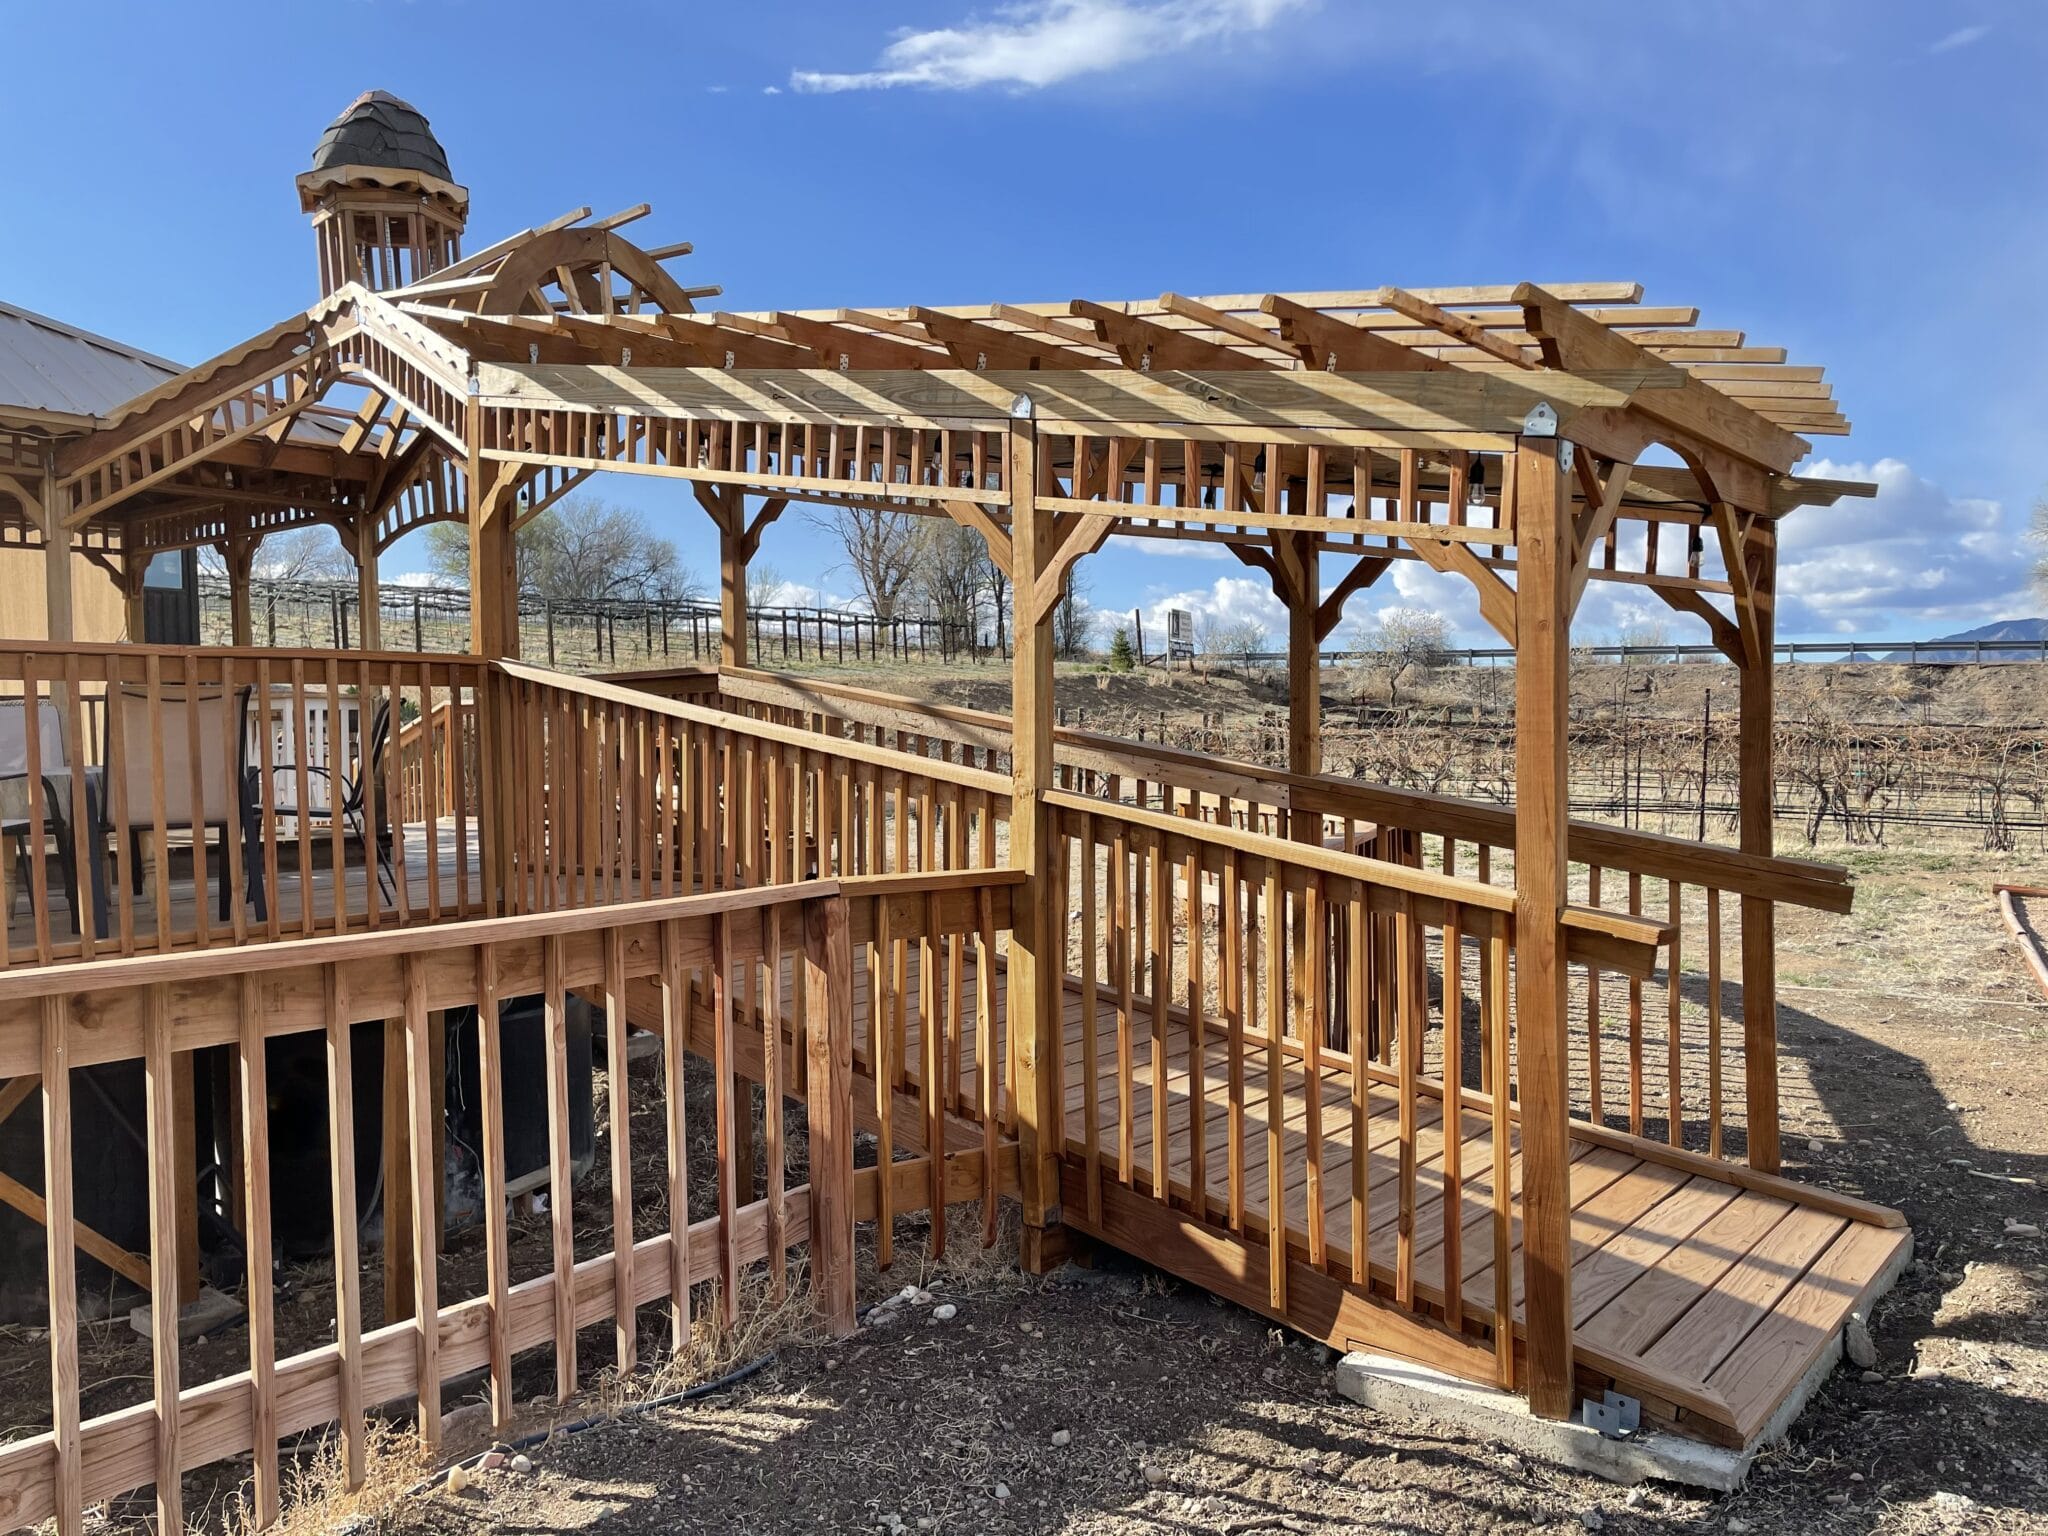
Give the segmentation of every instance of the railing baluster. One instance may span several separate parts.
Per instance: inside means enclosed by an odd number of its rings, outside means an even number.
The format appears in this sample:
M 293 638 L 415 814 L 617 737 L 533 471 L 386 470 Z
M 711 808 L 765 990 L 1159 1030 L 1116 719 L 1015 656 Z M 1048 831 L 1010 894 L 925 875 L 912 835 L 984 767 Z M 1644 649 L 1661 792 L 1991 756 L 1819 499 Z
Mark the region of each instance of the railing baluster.
M 176 1153 L 173 1070 L 165 987 L 153 984 L 144 991 L 142 1016 L 148 1156 L 151 1286 L 150 1308 L 153 1397 L 156 1417 L 155 1470 L 158 1531 L 168 1533 L 183 1532 L 180 1338 L 179 1331 L 180 1294 L 177 1276 L 179 1164 Z
M 1722 965 L 1720 889 L 1710 886 L 1705 889 L 1706 913 L 1706 938 L 1708 969 L 1707 994 L 1708 1114 L 1709 1155 L 1718 1158 L 1723 1154 L 1722 1053 L 1721 1049 Z
M 443 1178 L 434 1131 L 439 1107 L 434 1097 L 433 1032 L 427 1005 L 424 959 L 415 951 L 404 960 L 406 1084 L 406 1107 L 409 1114 L 414 1272 L 412 1317 L 417 1336 L 418 1430 L 423 1448 L 430 1455 L 437 1454 L 441 1439 L 438 1272 L 439 1226 L 437 1214 Z
M 1444 1140 L 1442 1206 L 1442 1282 L 1446 1325 L 1455 1331 L 1462 1327 L 1462 1187 L 1463 1093 L 1462 1012 L 1464 992 L 1462 915 L 1457 902 L 1445 901 L 1442 925 L 1442 1074 Z
M 41 1083 L 44 1168 L 44 1213 L 52 1403 L 51 1472 L 59 1536 L 78 1536 L 84 1525 L 83 1469 L 80 1451 L 80 1397 L 75 1253 L 69 1237 L 75 1225 L 69 1031 L 71 1024 L 69 999 L 61 994 L 42 999 Z M 29 719 L 34 717 L 37 694 L 31 688 L 26 691 Z M 32 737 L 28 763 L 39 763 Z
M 613 1299 L 616 1369 L 622 1374 L 630 1374 L 637 1366 L 637 1323 L 634 1302 L 631 1118 L 628 1023 L 626 1005 L 623 930 L 614 926 L 603 937 L 603 971 L 612 1229 Z
M 1269 859 L 1264 862 L 1265 908 L 1265 1063 L 1267 1079 L 1266 1190 L 1268 1233 L 1268 1299 L 1275 1312 L 1285 1310 L 1287 1290 L 1286 1281 L 1288 1222 L 1285 1195 L 1285 1087 L 1282 1042 L 1285 1031 L 1287 998 L 1282 892 L 1279 863 Z
M 260 1528 L 276 1522 L 280 1507 L 279 1469 L 275 1405 L 275 1323 L 273 1302 L 271 1196 L 268 1125 L 269 1103 L 263 1006 L 255 975 L 245 971 L 239 978 L 239 1034 L 237 1059 L 242 1146 L 243 1237 L 246 1257 L 245 1307 L 249 1329 L 250 1396 L 255 1522 Z M 431 1291 L 420 1308 L 420 1315 L 433 1317 Z M 438 1404 L 434 1417 L 438 1429 Z
M 1682 910 L 1682 885 L 1674 879 L 1667 882 L 1669 920 L 1673 928 L 1667 971 L 1667 1136 L 1670 1146 L 1683 1146 L 1682 1048 L 1682 956 L 1680 923 Z
M 568 1076 L 568 1037 L 561 937 L 552 934 L 542 941 L 544 1010 L 546 1034 L 546 1084 L 549 1101 L 548 1132 L 550 1174 L 549 1211 L 551 1229 L 553 1340 L 556 1363 L 556 1400 L 564 1404 L 574 1395 L 577 1372 L 577 1347 L 575 1322 L 573 1177 Z
M 338 968 L 330 965 L 322 967 L 322 1010 L 327 1060 L 331 1217 L 334 1235 L 335 1327 L 337 1358 L 337 1416 L 341 1431 L 344 1477 L 350 1491 L 361 1486 L 367 1469 L 363 1398 L 358 1213 L 355 1167 L 354 1087 L 351 1026 L 343 1012 Z M 160 1530 L 178 1530 L 177 1524 L 160 1521 Z

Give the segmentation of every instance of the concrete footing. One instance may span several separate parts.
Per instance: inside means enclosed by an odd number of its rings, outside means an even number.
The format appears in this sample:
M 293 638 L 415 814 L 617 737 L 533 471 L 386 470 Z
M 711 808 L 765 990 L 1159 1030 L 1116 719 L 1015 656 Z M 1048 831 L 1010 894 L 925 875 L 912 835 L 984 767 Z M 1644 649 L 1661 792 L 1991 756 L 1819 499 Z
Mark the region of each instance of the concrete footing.
M 1432 1418 L 1537 1459 L 1629 1485 L 1657 1478 L 1716 1492 L 1730 1492 L 1743 1485 L 1755 1453 L 1709 1445 L 1667 1432 L 1649 1432 L 1614 1440 L 1582 1424 L 1536 1417 L 1522 1396 L 1465 1381 L 1414 1363 L 1390 1357 L 1356 1352 L 1345 1356 L 1336 1367 L 1336 1387 L 1343 1396 L 1391 1416 Z

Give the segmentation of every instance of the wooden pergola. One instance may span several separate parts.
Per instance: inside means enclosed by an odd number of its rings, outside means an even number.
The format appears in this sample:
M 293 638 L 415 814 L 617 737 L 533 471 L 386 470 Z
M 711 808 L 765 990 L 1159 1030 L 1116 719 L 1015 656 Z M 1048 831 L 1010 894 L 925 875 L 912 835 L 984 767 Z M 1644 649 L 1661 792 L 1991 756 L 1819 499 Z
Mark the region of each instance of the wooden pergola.
M 596 940 L 609 912 L 680 927 L 610 932 L 605 957 L 515 952 L 526 987 L 593 986 L 616 1023 L 679 1031 L 718 1064 L 722 1279 L 736 1280 L 755 1169 L 730 1086 L 749 1077 L 784 1097 L 784 1048 L 817 1051 L 797 1093 L 846 1150 L 840 1089 L 871 1095 L 881 1161 L 859 1188 L 886 1261 L 890 1214 L 917 1184 L 938 1225 L 961 1188 L 1021 1201 L 1028 1265 L 1052 1263 L 1072 1230 L 1115 1242 L 1333 1342 L 1368 1339 L 1525 1392 L 1538 1413 L 1566 1415 L 1596 1376 L 1739 1444 L 1790 1389 L 1783 1372 L 1902 1249 L 1897 1215 L 1779 1179 L 1774 906 L 1848 907 L 1843 872 L 1774 856 L 1771 669 L 1779 520 L 1872 487 L 1797 475 L 1810 436 L 1848 430 L 1819 371 L 1621 282 L 736 313 L 667 270 L 690 246 L 641 247 L 623 232 L 649 210 L 576 211 L 463 256 L 467 198 L 432 148 L 364 167 L 346 160 L 404 105 L 367 97 L 340 120 L 300 189 L 318 230 L 323 297 L 316 306 L 90 423 L 11 422 L 0 434 L 0 526 L 49 552 L 51 640 L 68 637 L 69 562 L 80 553 L 139 581 L 156 552 L 214 544 L 227 556 L 240 648 L 249 648 L 248 571 L 262 537 L 307 523 L 333 526 L 362 573 L 361 658 L 223 651 L 207 680 L 369 697 L 415 687 L 424 720 L 420 809 L 429 897 L 385 935 L 375 880 L 355 912 L 340 829 L 320 911 L 305 831 L 296 834 L 302 943 L 362 944 L 363 963 L 477 919 L 522 946 L 559 918 Z M 1014 601 L 1013 701 L 1008 721 L 752 671 L 746 649 L 746 575 L 768 526 L 801 503 L 951 519 L 982 537 Z M 1213 543 L 1266 576 L 1288 615 L 1289 753 L 1280 772 L 1057 731 L 1052 617 L 1075 563 L 1114 537 Z M 1740 676 L 1741 836 L 1729 850 L 1570 821 L 1566 732 L 1572 618 L 1595 581 L 1641 589 L 1701 624 Z M 1513 810 L 1342 781 L 1321 772 L 1320 650 L 1350 600 L 1406 559 L 1463 580 L 1516 659 Z M 597 471 L 686 479 L 719 534 L 722 652 L 716 673 L 591 682 L 519 663 L 517 531 Z M 1744 1213 L 1799 1211 L 1814 1287 L 1787 1291 L 1748 1354 L 1671 1346 L 1672 1365 L 1603 1314 L 1575 1343 L 1578 1209 L 1607 1185 L 1607 1226 L 1628 1231 L 1642 1267 Z M 473 654 L 413 661 L 381 650 L 375 593 L 380 555 L 410 530 L 443 521 L 469 530 Z M 1682 1146 L 1678 937 L 1684 888 L 1705 892 L 1712 983 L 1711 1156 Z M 427 1203 L 426 1008 L 499 994 L 495 937 L 460 970 L 407 969 L 403 1037 L 416 1201 Z M 1739 904 L 1746 1168 L 1721 1160 L 1720 905 Z M 112 988 L 93 968 L 210 940 L 201 898 L 193 941 L 161 889 L 153 934 L 123 893 L 118 960 L 56 944 L 44 918 L 31 959 Z M 1644 1139 L 1640 986 L 1664 953 L 1670 1004 L 1668 1146 Z M 1599 975 L 1631 988 L 1628 1133 L 1602 1121 Z M 78 689 L 159 677 L 157 658 L 15 659 L 76 721 Z M 786 1243 L 778 1117 L 770 1115 L 768 1193 L 744 1252 L 778 1259 Z M 497 1277 L 489 1302 L 492 1372 L 541 1327 Z M 553 1338 L 574 1389 L 575 1277 L 557 1270 Z M 1476 957 L 1484 1061 L 1460 1060 L 1468 952 Z M 1572 1019 L 1589 1025 L 1591 1112 L 1574 1107 Z M 436 1317 L 432 1236 L 416 1221 L 418 1315 Z M 1117 1059 L 1101 1069 L 1094 1030 L 1103 987 L 1116 991 Z M 621 1320 L 635 1299 L 629 1244 L 609 1262 Z M 291 946 L 272 909 L 266 933 L 236 915 L 232 942 Z M 1203 933 L 1216 939 L 1221 1015 L 1208 1018 Z M 1350 1104 L 1325 1170 L 1326 1085 Z M 434 1329 L 422 1323 L 414 1383 L 439 1380 Z M 762 968 L 764 998 L 731 990 L 735 954 Z M 1251 1110 L 1265 1114 L 1263 1172 L 1246 1173 Z M 1629 910 L 1602 903 L 1600 869 L 1627 876 Z M 290 875 L 269 823 L 248 857 Z M 1422 1070 L 1432 1006 L 1442 1016 L 1439 1072 Z M 677 981 L 683 944 L 709 977 L 704 994 Z M 1668 888 L 1669 920 L 1643 912 L 1644 878 Z M 916 1134 L 922 1162 L 892 1163 L 890 1136 Z M 731 930 L 734 903 L 762 911 L 757 937 Z M 870 969 L 855 1001 L 846 922 Z M 1589 1276 L 1602 1303 L 1635 1276 Z M 1635 1232 L 1653 1209 L 1690 1227 Z M 867 1042 L 834 1068 L 840 1028 Z M 245 872 L 222 870 L 224 913 Z M 789 1029 L 779 999 L 809 998 Z

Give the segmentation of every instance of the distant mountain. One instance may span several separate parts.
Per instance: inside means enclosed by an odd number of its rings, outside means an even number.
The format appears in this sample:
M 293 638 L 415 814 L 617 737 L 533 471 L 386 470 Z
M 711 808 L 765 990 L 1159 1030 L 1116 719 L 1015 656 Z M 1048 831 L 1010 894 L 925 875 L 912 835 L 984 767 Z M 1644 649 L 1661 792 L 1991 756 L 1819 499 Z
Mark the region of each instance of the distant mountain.
M 1938 637 L 1938 644 L 1963 646 L 1975 641 L 2039 644 L 2048 639 L 2048 616 L 1994 622 L 1947 636 Z M 1961 662 L 1973 659 L 1969 653 L 1960 649 L 1942 652 L 1930 652 L 1926 647 L 1933 642 L 1923 642 L 1920 657 L 1922 663 Z M 2025 652 L 1992 652 L 1983 657 L 1986 662 L 2020 661 L 2030 659 Z M 1913 651 L 1901 649 L 1892 651 L 1883 657 L 1885 661 L 1903 663 L 1913 660 Z

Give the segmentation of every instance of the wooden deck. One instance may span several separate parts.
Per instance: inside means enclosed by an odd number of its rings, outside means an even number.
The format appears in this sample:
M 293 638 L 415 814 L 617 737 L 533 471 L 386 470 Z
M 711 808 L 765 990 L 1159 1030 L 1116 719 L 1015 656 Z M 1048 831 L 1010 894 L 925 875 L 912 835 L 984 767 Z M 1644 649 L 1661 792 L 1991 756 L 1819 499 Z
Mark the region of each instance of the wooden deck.
M 1894 1212 L 1575 1120 L 1571 1185 L 1572 1293 L 1576 1359 L 1582 1386 L 1602 1380 L 1643 1401 L 1646 1414 L 1708 1440 L 1745 1445 L 1756 1439 L 1869 1293 L 1895 1272 L 1911 1241 Z M 1230 1239 L 1228 1049 L 1211 1022 L 1203 1050 L 1204 1206 L 1197 1212 L 1192 1195 L 1193 1089 L 1185 1021 L 1170 1012 L 1166 1038 L 1165 1153 L 1175 1211 Z M 1150 1000 L 1134 1005 L 1128 1139 L 1117 1094 L 1115 1006 L 1106 997 L 1097 1005 L 1097 1148 L 1102 1186 L 1157 1198 Z M 1465 1108 L 1457 1135 L 1467 1191 L 1457 1211 L 1459 1277 L 1468 1328 L 1491 1320 L 1495 1304 L 1491 1113 Z M 1373 1082 L 1364 1100 L 1365 1216 L 1374 1293 L 1395 1295 L 1400 1224 L 1401 1106 L 1397 1089 Z M 1412 1272 L 1415 1295 L 1440 1311 L 1450 1215 L 1443 1197 L 1447 1131 L 1439 1095 L 1416 1094 Z M 1342 1280 L 1351 1275 L 1353 1125 L 1348 1070 L 1321 1073 L 1321 1175 L 1326 1272 Z M 1261 1049 L 1245 1053 L 1243 1105 L 1244 1226 L 1262 1248 L 1269 1212 L 1267 1078 Z M 1308 1258 L 1306 1075 L 1290 1064 L 1283 1085 L 1283 1190 L 1290 1247 L 1297 1260 Z M 1072 1171 L 1087 1167 L 1082 990 L 1067 978 L 1064 1072 L 1067 1160 Z M 923 1149 L 923 1131 L 907 1098 L 893 1117 L 899 1157 Z M 866 967 L 856 963 L 855 1041 L 868 1040 Z M 1519 1221 L 1511 1228 L 1511 1296 L 1519 1333 L 1521 1305 Z M 906 1008 L 908 1079 L 918 1081 L 918 1008 Z M 972 1082 L 975 1045 L 972 1028 L 960 1031 L 959 1081 Z M 980 1131 L 957 1116 L 949 1121 L 949 1146 L 976 1147 Z M 1510 1191 L 1519 1192 L 1520 1158 L 1511 1136 Z M 1066 1220 L 1085 1229 L 1087 1213 L 1070 1200 Z M 917 988 L 917 956 L 911 953 L 909 987 Z M 971 997 L 972 956 L 962 970 Z
M 1644 1401 L 1646 1410 L 1705 1438 L 1746 1444 L 1762 1430 L 1875 1284 L 1894 1270 L 1911 1237 L 1886 1211 L 1575 1120 L 1571 1179 L 1574 1343 L 1582 1384 L 1601 1379 Z M 1092 1159 L 1086 1125 L 1086 1029 L 1079 981 L 1067 978 L 1063 1064 L 1067 1161 L 1073 1173 L 1157 1203 L 1155 1169 L 1163 1151 L 1174 1210 L 1223 1240 L 1262 1249 L 1270 1217 L 1268 1123 L 1272 1103 L 1262 1047 L 1247 1050 L 1242 1065 L 1243 1238 L 1231 1228 L 1229 1046 L 1210 1020 L 1198 1079 L 1191 1071 L 1185 1015 L 1167 1010 L 1164 1098 L 1155 1093 L 1151 1000 L 1133 999 L 1128 1105 L 1118 1099 L 1118 1012 L 1112 995 L 1098 997 L 1095 1041 L 1096 1135 Z M 1458 1280 L 1468 1328 L 1483 1328 L 1495 1311 L 1491 1114 L 1468 1097 L 1456 1137 L 1465 1188 L 1454 1218 L 1444 1199 L 1448 1139 L 1440 1094 L 1425 1084 L 1413 1104 L 1412 1292 L 1429 1310 L 1442 1313 L 1449 1228 L 1455 1219 Z M 1346 1282 L 1352 1272 L 1354 1135 L 1349 1071 L 1330 1067 L 1320 1073 L 1321 1254 L 1310 1254 L 1307 1077 L 1297 1062 L 1283 1068 L 1281 1168 L 1290 1252 Z M 1401 1100 L 1395 1087 L 1374 1081 L 1365 1095 L 1363 1208 L 1373 1292 L 1385 1301 L 1401 1289 Z M 430 882 L 421 836 L 407 837 L 407 894 L 416 914 L 426 913 L 436 887 L 450 917 L 459 887 L 479 891 L 474 838 L 458 853 L 450 824 L 442 824 L 440 869 Z M 294 856 L 279 860 L 278 919 L 287 936 L 299 926 L 306 890 Z M 899 1094 L 891 1119 L 897 1156 L 923 1152 L 926 1129 L 914 1098 Z M 972 1106 L 977 1046 L 970 1017 L 949 1052 L 962 1107 Z M 853 974 L 855 1037 L 864 1053 L 869 1036 L 869 977 L 857 954 Z M 949 1152 L 971 1152 L 982 1145 L 981 1129 L 963 1111 L 947 1117 Z M 310 889 L 316 913 L 333 912 L 333 875 L 316 849 Z M 919 1007 L 907 1006 L 904 1057 L 909 1084 L 920 1081 Z M 368 909 L 363 867 L 352 863 L 343 874 L 346 908 L 359 919 Z M 192 927 L 194 892 L 189 878 L 172 881 L 173 925 Z M 1193 1138 L 1197 1081 L 1203 1106 L 1202 1200 L 1195 1200 Z M 16 947 L 35 942 L 26 891 L 20 893 L 10 930 Z M 874 1129 L 873 1088 L 864 1077 L 854 1096 L 859 1123 Z M 1511 1304 L 1520 1319 L 1519 1223 L 1511 1230 Z M 961 964 L 963 999 L 975 993 L 971 948 Z M 1004 1039 L 1007 987 L 997 984 L 997 1041 Z M 1509 1190 L 1519 1192 L 1520 1156 L 1510 1139 Z M 917 949 L 908 952 L 907 994 L 919 991 Z M 1086 1230 L 1088 1210 L 1069 1204 L 1068 1221 Z M 154 897 L 135 906 L 138 923 L 154 917 Z M 69 937 L 59 896 L 53 932 Z M 635 1022 L 654 1024 L 636 998 Z M 1164 1135 L 1153 1116 L 1163 1102 Z
M 396 884 L 378 893 L 381 922 L 394 924 L 403 910 L 415 921 L 481 914 L 481 861 L 474 820 L 459 828 L 452 818 L 438 822 L 431 873 L 424 824 L 407 825 L 403 838 L 405 879 L 401 901 Z M 331 930 L 336 907 L 330 838 L 323 824 L 308 838 L 306 868 L 302 877 L 297 843 L 288 839 L 279 846 L 274 913 L 279 934 L 289 938 L 307 930 L 308 911 L 317 930 Z M 226 942 L 235 915 L 222 920 L 218 904 L 220 871 L 213 867 L 204 893 L 196 891 L 189 861 L 189 839 L 181 832 L 172 838 L 172 877 L 168 884 L 170 928 L 181 944 L 190 942 L 197 929 L 201 894 L 212 943 Z M 35 951 L 37 932 L 31 881 L 24 876 L 14 881 L 12 910 L 5 916 L 9 947 L 17 956 Z M 344 908 L 356 928 L 367 923 L 370 910 L 368 879 L 359 843 L 351 836 L 340 890 Z M 57 944 L 74 943 L 77 936 L 55 857 L 46 866 L 50 905 L 49 934 Z M 149 873 L 130 913 L 135 938 L 146 946 L 160 923 L 154 873 Z M 121 939 L 119 909 L 109 889 L 107 931 L 98 936 L 102 947 L 118 948 Z M 241 914 L 252 933 L 263 933 L 268 925 L 256 917 L 252 903 Z

